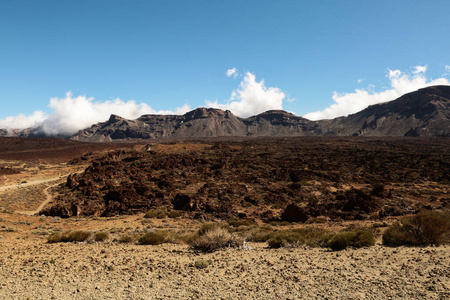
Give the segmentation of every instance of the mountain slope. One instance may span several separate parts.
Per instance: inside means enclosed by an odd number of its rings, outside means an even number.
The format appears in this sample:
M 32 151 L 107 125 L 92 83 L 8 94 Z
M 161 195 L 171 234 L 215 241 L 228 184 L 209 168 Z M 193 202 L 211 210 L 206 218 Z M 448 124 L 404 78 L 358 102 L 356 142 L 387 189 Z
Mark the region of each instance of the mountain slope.
M 352 135 L 359 136 L 450 136 L 450 86 L 433 86 L 410 93 L 404 95 L 396 100 L 385 103 L 370 106 L 360 112 L 344 117 L 334 119 L 330 121 L 319 121 L 321 128 L 326 128 L 330 134 L 348 136 Z

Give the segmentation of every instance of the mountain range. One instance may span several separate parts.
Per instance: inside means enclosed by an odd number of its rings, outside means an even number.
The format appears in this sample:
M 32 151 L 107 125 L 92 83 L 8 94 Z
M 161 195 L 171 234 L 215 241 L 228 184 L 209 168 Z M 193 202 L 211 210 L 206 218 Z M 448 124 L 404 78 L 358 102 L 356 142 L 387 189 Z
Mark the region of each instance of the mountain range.
M 313 121 L 307 119 L 282 110 L 272 110 L 247 118 L 236 117 L 231 111 L 211 108 L 198 108 L 183 115 L 144 115 L 132 121 L 113 114 L 106 122 L 98 123 L 78 132 L 70 138 L 78 141 L 101 142 L 120 141 L 138 139 L 197 137 L 243 136 L 419 136 L 450 137 L 450 86 L 432 86 L 406 94 L 395 100 L 370 106 L 360 112 L 343 117 L 325 120 Z M 16 131 L 14 135 L 27 136 L 39 135 L 39 129 L 28 129 L 24 131 Z

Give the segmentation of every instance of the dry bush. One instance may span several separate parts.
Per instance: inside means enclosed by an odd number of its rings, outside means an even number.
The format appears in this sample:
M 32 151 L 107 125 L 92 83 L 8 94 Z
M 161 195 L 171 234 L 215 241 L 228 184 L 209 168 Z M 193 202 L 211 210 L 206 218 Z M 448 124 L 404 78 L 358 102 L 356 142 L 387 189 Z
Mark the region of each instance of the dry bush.
M 416 215 L 402 218 L 400 221 L 395 223 L 387 228 L 383 235 L 383 244 L 389 246 L 399 246 L 403 245 L 410 246 L 414 246 L 437 245 L 450 243 L 450 213 L 430 212 L 423 212 Z
M 204 269 L 208 267 L 209 266 L 209 262 L 205 260 L 201 259 L 196 261 L 195 260 L 194 266 L 198 269 Z
M 374 235 L 371 231 L 364 229 L 360 229 L 352 231 L 347 231 L 339 232 L 329 239 L 328 243 L 328 247 L 335 251 L 346 249 L 348 247 L 359 248 L 371 246 L 375 245 L 375 239 Z
M 198 236 L 191 241 L 191 245 L 194 249 L 199 250 L 205 252 L 209 252 L 228 247 L 234 247 L 239 245 L 240 241 L 237 237 L 232 235 L 227 229 L 220 226 L 212 226 L 211 228 L 205 231 L 199 231 Z
M 88 231 L 84 231 L 78 230 L 79 231 L 65 232 L 55 232 L 49 235 L 50 236 L 46 239 L 48 243 L 69 242 L 80 242 L 85 241 L 89 239 L 92 233 Z
M 211 223 L 206 223 L 202 224 L 202 225 L 198 231 L 198 235 L 200 236 L 205 234 L 206 232 L 216 228 L 220 228 L 224 229 L 230 233 L 231 233 L 232 230 L 231 230 L 230 226 L 224 223 L 217 223 L 209 222 Z
M 320 247 L 325 245 L 330 233 L 326 230 L 314 227 L 307 227 L 305 228 L 293 229 L 285 230 L 274 232 L 268 240 L 268 244 L 270 248 L 291 247 L 296 247 L 302 245 L 307 245 L 311 247 Z
M 167 233 L 162 231 L 158 231 L 160 232 L 148 232 L 141 236 L 138 241 L 140 245 L 158 245 L 164 243 L 166 239 Z
M 74 231 L 69 233 L 67 242 L 80 242 L 88 240 L 92 233 L 88 231 L 77 230 L 79 231 Z
M 57 243 L 65 241 L 67 239 L 67 235 L 60 232 L 53 232 L 48 236 L 47 241 L 49 243 Z
M 108 239 L 109 238 L 109 234 L 106 232 L 96 232 L 94 236 L 94 240 L 98 242 L 104 241 Z
M 169 212 L 168 215 L 169 218 L 178 218 L 182 216 L 183 215 L 183 211 L 179 210 L 173 210 Z
M 157 208 L 148 210 L 146 214 L 145 213 L 144 218 L 155 218 L 162 219 L 167 217 L 169 213 L 168 212 L 166 207 L 160 207 L 162 208 Z
M 127 234 L 120 236 L 120 237 L 118 241 L 120 243 L 127 243 L 125 244 L 133 243 L 135 241 L 136 237 L 132 235 L 128 234 Z
M 255 222 L 251 220 L 245 219 L 231 219 L 227 221 L 229 225 L 238 228 L 236 227 L 245 226 L 251 226 L 255 224 Z

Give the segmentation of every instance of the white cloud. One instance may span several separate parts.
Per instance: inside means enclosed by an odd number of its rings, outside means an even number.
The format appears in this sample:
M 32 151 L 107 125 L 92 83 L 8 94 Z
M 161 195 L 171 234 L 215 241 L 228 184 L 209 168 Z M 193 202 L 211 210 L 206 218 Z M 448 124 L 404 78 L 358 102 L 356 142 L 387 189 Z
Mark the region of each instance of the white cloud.
M 445 67 L 445 71 L 448 72 L 450 72 L 450 65 L 446 65 Z
M 238 70 L 234 67 L 235 68 L 229 69 L 227 70 L 226 75 L 228 77 L 234 76 L 232 77 L 236 78 L 238 76 L 237 71 Z
M 355 113 L 364 109 L 370 105 L 381 103 L 394 100 L 405 94 L 428 86 L 439 85 L 450 85 L 450 81 L 445 78 L 427 79 L 425 75 L 428 66 L 416 66 L 410 75 L 399 70 L 389 70 L 388 74 L 388 78 L 390 82 L 390 88 L 380 92 L 375 92 L 372 85 L 367 89 L 357 89 L 352 93 L 346 93 L 340 94 L 334 91 L 332 98 L 334 103 L 327 108 L 321 111 L 317 111 L 306 114 L 304 117 L 312 120 L 329 119 L 350 114 Z
M 9 129 L 21 129 L 41 126 L 44 133 L 51 136 L 58 135 L 71 135 L 82 129 L 86 128 L 95 123 L 106 121 L 112 113 L 128 119 L 134 119 L 139 117 L 144 114 L 182 114 L 191 109 L 186 104 L 182 107 L 178 108 L 175 112 L 169 111 L 155 111 L 148 105 L 144 103 L 137 104 L 134 100 L 124 101 L 117 99 L 111 101 L 95 102 L 93 98 L 84 96 L 78 96 L 74 97 L 69 91 L 64 98 L 51 98 L 49 106 L 53 112 L 46 116 L 44 113 L 38 111 L 29 116 L 20 115 L 12 117 L 8 117 L 0 121 L 0 128 Z
M 426 72 L 428 67 L 427 65 L 423 66 L 417 65 L 419 66 L 415 66 L 413 71 L 411 72 L 414 74 L 424 73 Z
M 232 92 L 231 97 L 223 103 L 218 103 L 217 100 L 213 102 L 206 100 L 206 105 L 209 107 L 219 108 L 225 110 L 229 110 L 241 117 L 247 117 L 264 112 L 268 110 L 278 109 L 282 109 L 282 103 L 285 95 L 279 88 L 273 87 L 266 87 L 263 80 L 257 82 L 254 74 L 247 72 L 238 89 Z
M 366 80 L 367 79 L 358 79 L 357 82 L 359 84 Z
M 27 116 L 23 114 L 20 114 L 16 116 L 11 116 L 7 117 L 4 119 L 0 120 L 0 128 L 5 129 L 23 129 L 31 127 L 36 127 L 40 125 L 46 119 L 46 115 L 41 111 L 36 111 L 31 115 Z

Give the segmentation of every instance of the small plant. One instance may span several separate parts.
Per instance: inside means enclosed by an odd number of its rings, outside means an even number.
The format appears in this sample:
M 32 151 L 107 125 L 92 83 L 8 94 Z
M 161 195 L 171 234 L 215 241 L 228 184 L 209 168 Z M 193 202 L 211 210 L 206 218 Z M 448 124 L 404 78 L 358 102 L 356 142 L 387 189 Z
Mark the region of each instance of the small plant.
M 428 212 L 423 212 L 416 215 L 402 218 L 400 221 L 395 223 L 387 228 L 382 237 L 384 245 L 391 246 L 398 246 L 402 245 L 411 246 L 437 245 L 450 243 L 450 213 Z
M 148 232 L 140 237 L 138 241 L 140 245 L 158 245 L 164 243 L 166 239 L 167 233 L 165 232 L 159 231 L 161 232 Z
M 88 231 L 84 231 L 78 230 L 80 231 L 74 231 L 69 233 L 68 236 L 68 242 L 79 242 L 86 241 L 90 237 L 92 233 Z
M 236 227 L 245 226 L 250 226 L 256 224 L 253 221 L 245 219 L 232 219 L 227 221 L 229 225 L 238 228 Z
M 318 217 L 313 217 L 311 218 L 310 218 L 304 223 L 307 224 L 322 223 L 326 223 L 326 220 L 324 218 Z
M 277 231 L 272 234 L 268 241 L 269 248 L 292 247 L 297 247 L 301 245 L 307 245 L 311 247 L 319 247 L 324 245 L 330 234 L 328 231 L 319 228 L 313 227 L 307 227 L 305 228 L 293 229 Z
M 359 229 L 354 231 L 346 231 L 340 232 L 335 235 L 329 240 L 328 245 L 332 250 L 337 251 L 346 249 L 348 247 L 361 248 L 375 245 L 375 238 L 372 232 L 364 229 Z
M 67 235 L 64 234 L 60 232 L 53 232 L 48 236 L 47 241 L 49 243 L 56 243 L 63 242 L 63 241 L 67 240 Z
M 231 233 L 231 229 L 230 226 L 224 223 L 220 223 L 216 222 L 216 223 L 211 222 L 209 223 L 204 223 L 197 232 L 200 236 L 205 234 L 206 232 L 216 228 L 221 228 Z
M 181 215 L 182 217 L 183 211 L 179 210 L 173 210 L 169 212 L 168 215 L 169 218 L 179 218 Z
M 119 238 L 118 242 L 121 243 L 133 243 L 135 241 L 135 237 L 132 235 L 123 235 Z
M 229 247 L 236 247 L 239 243 L 238 239 L 230 234 L 230 233 L 226 227 L 219 223 L 212 223 L 215 224 L 220 224 L 218 225 L 207 225 L 199 230 L 196 237 L 191 240 L 191 246 L 195 249 L 205 252 L 211 252 L 222 248 Z
M 150 209 L 144 216 L 144 218 L 155 218 L 162 219 L 167 217 L 168 215 L 167 208 L 165 207 L 160 207 L 162 208 Z
M 107 240 L 109 238 L 109 234 L 106 232 L 96 232 L 94 236 L 94 240 L 98 242 L 101 242 Z
M 195 260 L 194 266 L 198 269 L 204 269 L 208 267 L 209 266 L 209 262 L 205 260 L 201 259 L 196 261 Z

